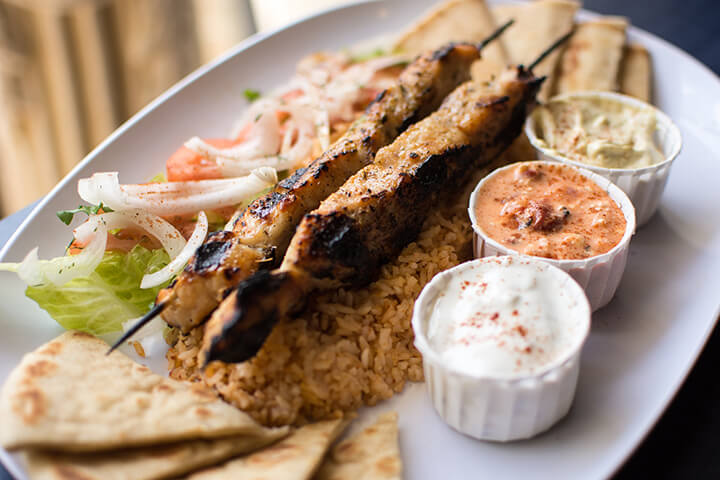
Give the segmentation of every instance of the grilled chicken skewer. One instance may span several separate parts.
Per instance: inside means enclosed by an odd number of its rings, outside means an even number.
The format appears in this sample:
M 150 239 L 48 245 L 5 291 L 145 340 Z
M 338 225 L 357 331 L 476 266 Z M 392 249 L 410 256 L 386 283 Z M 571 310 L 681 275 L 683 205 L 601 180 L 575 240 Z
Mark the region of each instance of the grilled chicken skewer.
M 397 84 L 380 95 L 364 116 L 350 128 L 342 138 L 306 169 L 301 169 L 275 187 L 273 191 L 253 202 L 237 220 L 233 232 L 222 232 L 210 238 L 199 250 L 170 290 L 162 292 L 157 299 L 164 303 L 171 294 L 171 301 L 162 314 L 164 321 L 186 332 L 203 322 L 221 301 L 225 290 L 236 285 L 258 269 L 265 258 L 272 267 L 273 258 L 281 260 L 296 227 L 304 215 L 318 206 L 320 202 L 342 185 L 347 178 L 371 162 L 380 148 L 390 143 L 411 124 L 433 112 L 451 90 L 469 78 L 470 64 L 479 57 L 477 49 L 469 45 L 453 45 L 441 51 L 421 56 L 401 73 Z
M 216 310 L 206 327 L 203 349 L 205 363 L 215 360 L 238 363 L 254 356 L 278 320 L 301 309 L 310 290 L 365 285 L 377 277 L 380 267 L 416 237 L 428 212 L 442 191 L 460 187 L 472 174 L 475 169 L 491 162 L 520 134 L 525 120 L 536 103 L 536 95 L 543 80 L 522 67 L 511 67 L 491 86 L 468 81 L 451 93 L 437 112 L 412 126 L 393 143 L 379 151 L 374 162 L 353 175 L 339 190 L 331 195 L 313 212 L 305 216 L 292 240 L 282 265 L 277 270 L 259 272 L 240 285 Z
M 260 272 L 241 284 L 216 310 L 206 328 L 201 357 L 205 364 L 211 361 L 241 362 L 255 355 L 279 318 L 299 310 L 308 291 L 317 288 L 331 288 L 341 285 L 362 285 L 374 280 L 382 264 L 397 253 L 416 236 L 428 210 L 440 191 L 469 178 L 473 168 L 488 163 L 508 146 L 519 134 L 525 119 L 536 103 L 536 96 L 544 79 L 535 77 L 531 70 L 573 35 L 572 29 L 552 44 L 526 69 L 521 66 L 509 68 L 495 84 L 486 90 L 480 85 L 467 82 L 448 97 L 439 111 L 401 135 L 396 142 L 380 151 L 374 163 L 356 174 L 336 193 L 321 204 L 320 208 L 306 216 L 293 239 L 283 264 L 274 272 Z
M 480 51 L 511 25 L 510 20 L 480 44 L 451 44 L 419 56 L 400 75 L 396 84 L 380 94 L 363 116 L 327 151 L 307 168 L 299 170 L 276 186 L 270 193 L 254 201 L 237 220 L 233 231 L 224 231 L 212 234 L 198 250 L 186 268 L 171 286 L 159 293 L 155 308 L 133 326 L 111 349 L 116 348 L 159 313 L 167 323 L 186 333 L 206 320 L 229 290 L 264 266 L 273 266 L 281 259 L 300 220 L 357 171 L 372 162 L 378 150 L 391 142 L 410 126 L 433 112 L 453 89 L 470 78 L 470 65 L 480 57 Z

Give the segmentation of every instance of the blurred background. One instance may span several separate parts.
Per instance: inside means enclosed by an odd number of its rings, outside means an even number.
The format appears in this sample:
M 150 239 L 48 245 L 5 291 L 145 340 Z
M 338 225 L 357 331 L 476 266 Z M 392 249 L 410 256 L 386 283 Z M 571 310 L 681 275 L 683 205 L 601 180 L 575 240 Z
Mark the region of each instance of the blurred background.
M 0 218 L 25 207 L 49 191 L 67 172 L 121 123 L 184 76 L 256 32 L 276 28 L 316 11 L 352 0 L 0 0 Z M 691 52 L 717 70 L 717 52 L 720 46 L 710 29 L 691 28 L 693 24 L 717 8 L 716 0 L 667 0 L 652 2 L 654 8 L 648 9 L 648 2 L 629 2 L 625 0 L 583 0 L 584 7 L 592 10 L 628 16 L 637 27 L 646 28 Z
M 77 163 L 120 124 L 184 76 L 257 31 L 271 29 L 328 6 L 348 2 L 340 0 L 287 1 L 279 0 L 0 0 L 0 218 L 20 209 L 44 195 Z

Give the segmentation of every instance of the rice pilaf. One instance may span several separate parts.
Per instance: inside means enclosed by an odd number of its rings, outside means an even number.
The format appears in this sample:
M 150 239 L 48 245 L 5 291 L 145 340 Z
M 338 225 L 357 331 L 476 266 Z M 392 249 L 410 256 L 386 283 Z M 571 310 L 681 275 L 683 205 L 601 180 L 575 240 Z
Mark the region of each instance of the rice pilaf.
M 439 206 L 429 215 L 417 240 L 405 247 L 398 257 L 383 267 L 378 280 L 362 289 L 340 289 L 313 295 L 303 315 L 278 324 L 255 358 L 240 364 L 211 363 L 204 372 L 199 369 L 198 356 L 204 330 L 202 326 L 180 337 L 167 353 L 171 378 L 183 380 L 201 381 L 213 387 L 227 401 L 248 413 L 264 425 L 304 424 L 310 421 L 341 416 L 364 405 L 373 405 L 402 391 L 406 381 L 423 381 L 422 358 L 414 347 L 411 320 L 414 301 L 433 276 L 470 258 L 472 235 L 466 212 L 469 190 Z

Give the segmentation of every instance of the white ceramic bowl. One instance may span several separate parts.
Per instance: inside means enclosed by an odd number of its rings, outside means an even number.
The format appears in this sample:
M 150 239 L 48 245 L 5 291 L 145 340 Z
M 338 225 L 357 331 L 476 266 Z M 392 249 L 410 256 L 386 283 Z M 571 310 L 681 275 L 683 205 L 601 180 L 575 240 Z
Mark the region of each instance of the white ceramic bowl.
M 655 112 L 656 120 L 655 142 L 666 158 L 663 162 L 646 167 L 634 169 L 613 169 L 584 164 L 569 159 L 541 145 L 538 141 L 536 115 L 530 115 L 525 125 L 525 132 L 530 142 L 536 150 L 541 160 L 560 162 L 587 169 L 608 179 L 622 189 L 630 198 L 636 210 L 637 225 L 641 226 L 648 221 L 658 208 L 659 202 L 667 182 L 672 164 L 682 148 L 682 139 L 679 129 L 668 116 L 655 107 L 635 98 L 612 92 L 588 91 L 564 94 L 554 97 L 548 101 L 576 98 L 598 97 L 621 103 L 637 108 L 650 108 Z
M 464 263 L 437 275 L 426 285 L 415 303 L 412 321 L 415 338 L 415 345 L 422 355 L 426 384 L 434 407 L 447 424 L 458 431 L 479 439 L 497 441 L 508 441 L 529 438 L 548 429 L 567 414 L 572 404 L 579 374 L 579 355 L 589 332 L 591 314 L 589 304 L 580 286 L 565 272 L 547 263 L 528 257 L 507 256 L 490 259 L 480 259 Z M 554 282 L 558 290 L 568 297 L 565 304 L 574 306 L 564 314 L 572 315 L 578 328 L 573 329 L 574 335 L 565 352 L 554 361 L 533 373 L 509 376 L 491 375 L 473 375 L 446 364 L 432 346 L 427 336 L 429 321 L 435 302 L 450 276 L 457 275 L 470 268 L 500 268 L 514 262 L 522 262 L 535 267 L 542 280 Z
M 636 228 L 635 211 L 632 203 L 626 194 L 608 179 L 586 169 L 569 165 L 566 167 L 576 169 L 584 176 L 599 185 L 621 209 L 626 221 L 626 230 L 619 243 L 606 253 L 584 259 L 572 260 L 561 260 L 530 256 L 551 264 L 570 274 L 585 291 L 593 311 L 597 310 L 610 302 L 620 282 L 625 269 L 629 245 Z M 517 163 L 496 170 L 481 180 L 471 194 L 468 211 L 472 224 L 473 232 L 473 250 L 476 258 L 501 255 L 522 255 L 518 252 L 501 244 L 487 235 L 477 222 L 474 208 L 478 192 L 488 180 L 501 171 L 517 167 Z M 538 161 L 538 163 L 554 163 L 552 162 Z

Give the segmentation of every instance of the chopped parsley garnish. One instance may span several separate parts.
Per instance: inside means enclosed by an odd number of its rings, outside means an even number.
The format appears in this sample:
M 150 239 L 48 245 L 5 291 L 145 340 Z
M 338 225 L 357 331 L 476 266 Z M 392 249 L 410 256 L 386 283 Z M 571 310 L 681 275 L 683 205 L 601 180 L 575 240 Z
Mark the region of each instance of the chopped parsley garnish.
M 261 97 L 261 93 L 259 91 L 251 89 L 245 89 L 244 91 L 244 95 L 246 99 L 250 102 L 252 102 L 260 98 Z
M 369 52 L 361 53 L 351 56 L 351 62 L 356 63 L 365 61 L 381 57 L 389 55 L 387 51 L 381 48 L 377 48 Z
M 160 172 L 154 176 L 148 181 L 151 183 L 166 183 L 167 179 L 164 173 Z
M 101 203 L 96 206 L 84 206 L 82 205 L 75 209 L 58 211 L 56 214 L 61 221 L 67 225 L 71 223 L 73 218 L 75 214 L 80 213 L 84 213 L 89 216 L 94 214 L 98 214 L 101 210 L 106 213 L 114 211 Z

